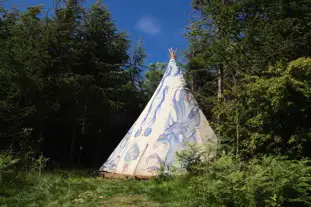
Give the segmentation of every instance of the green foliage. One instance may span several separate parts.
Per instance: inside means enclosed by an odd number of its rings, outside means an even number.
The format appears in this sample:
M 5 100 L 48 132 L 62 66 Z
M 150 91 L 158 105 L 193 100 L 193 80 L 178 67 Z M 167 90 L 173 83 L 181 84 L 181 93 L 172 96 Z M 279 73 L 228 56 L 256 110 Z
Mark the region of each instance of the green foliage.
M 58 5 L 54 8 L 55 15 L 44 15 L 44 10 L 42 6 L 31 7 L 22 12 L 16 10 L 0 12 L 0 139 L 0 151 L 12 147 L 15 153 L 24 154 L 28 152 L 33 152 L 35 157 L 42 152 L 46 156 L 57 162 L 77 164 L 98 165 L 102 164 L 102 158 L 107 156 L 112 146 L 125 134 L 129 124 L 135 119 L 140 108 L 133 100 L 141 103 L 139 93 L 129 74 L 128 64 L 130 60 L 128 55 L 129 41 L 126 34 L 118 31 L 104 5 L 100 1 L 86 9 L 78 1 L 69 1 L 63 6 Z M 143 46 L 139 44 L 135 58 L 135 65 L 140 66 L 144 59 Z M 42 160 L 39 165 L 44 166 L 46 161 Z
M 231 156 L 223 155 L 212 162 L 201 162 L 197 168 L 193 167 L 186 175 L 159 177 L 149 181 L 123 180 L 114 180 L 104 179 L 89 171 L 56 171 L 52 173 L 43 172 L 41 177 L 34 173 L 28 173 L 22 172 L 6 178 L 0 187 L 0 204 L 11 206 L 21 205 L 26 206 L 78 206 L 103 205 L 118 206 L 129 205 L 142 206 L 146 205 L 169 206 L 311 206 L 310 192 L 311 188 L 311 170 L 309 160 L 298 161 L 285 159 L 281 157 L 264 156 L 260 159 L 253 159 L 249 161 L 243 161 Z
M 44 170 L 46 166 L 48 161 L 49 161 L 49 158 L 44 157 L 41 153 L 37 158 L 31 157 L 32 161 L 32 165 L 30 166 L 31 170 L 37 173 L 39 174 L 37 175 L 41 175 L 43 170 Z
M 238 154 L 244 157 L 250 156 L 256 154 L 270 153 L 287 155 L 293 158 L 310 157 L 308 149 L 311 142 L 309 129 L 310 127 L 308 119 L 310 112 L 310 80 L 309 76 L 311 69 L 311 58 L 300 58 L 287 64 L 280 63 L 259 75 L 253 76 L 246 76 L 243 81 L 246 85 L 241 85 L 234 88 L 228 92 L 234 100 L 222 103 L 219 107 L 214 109 L 217 116 L 221 116 L 222 123 L 218 125 L 223 134 L 223 142 L 234 147 L 233 151 L 238 151 Z
M 144 60 L 146 57 L 147 56 L 144 48 L 143 42 L 142 40 L 138 40 L 134 48 L 134 50 L 130 59 L 128 69 L 132 81 L 137 87 L 142 80 L 142 78 L 141 73 L 142 73 L 144 66 Z
M 217 155 L 218 150 L 217 147 L 217 143 L 207 143 L 203 145 L 198 145 L 190 144 L 181 151 L 176 153 L 177 159 L 178 161 L 182 163 L 182 165 L 186 171 L 188 173 L 193 175 L 196 174 L 201 174 L 206 173 L 205 170 L 205 165 L 207 165 L 214 160 Z
M 164 206 L 311 206 L 310 189 L 311 191 L 310 178 L 311 169 L 309 161 L 305 160 L 299 161 L 287 160 L 281 157 L 277 157 L 265 156 L 260 159 L 253 159 L 249 161 L 243 161 L 231 156 L 224 155 L 215 161 L 206 163 L 203 167 L 200 163 L 200 170 L 196 172 L 192 171 L 190 174 L 163 181 L 152 186 L 147 192 L 151 197 L 159 202 Z M 204 173 L 202 173 L 202 168 L 204 168 Z
M 146 98 L 146 100 L 149 100 L 152 96 L 159 84 L 164 74 L 166 68 L 166 64 L 164 63 L 153 63 L 149 65 L 148 66 L 147 70 L 145 73 L 145 78 L 142 82 L 141 85 L 141 89 L 144 94 Z
M 40 18 L 44 12 L 43 6 L 30 7 L 23 12 L 0 10 L 0 151 L 11 149 L 10 154 L 0 153 L 0 205 L 9 206 L 81 206 L 118 205 L 152 206 L 156 204 L 163 206 L 311 206 L 311 170 L 309 161 L 311 141 L 310 131 L 311 95 L 311 48 L 310 9 L 303 0 L 277 0 L 272 2 L 267 0 L 213 0 L 207 1 L 193 0 L 193 6 L 198 15 L 190 26 L 187 35 L 190 42 L 186 72 L 189 86 L 217 133 L 221 143 L 217 148 L 199 149 L 193 146 L 177 155 L 188 173 L 178 176 L 163 172 L 154 180 L 145 182 L 104 180 L 93 175 L 67 171 L 48 173 L 44 170 L 49 161 L 99 166 L 133 123 L 144 104 L 151 97 L 163 75 L 165 67 L 163 63 L 149 65 L 143 81 L 141 75 L 146 55 L 141 40 L 137 43 L 132 53 L 128 53 L 129 43 L 127 35 L 118 31 L 104 5 L 100 1 L 86 9 L 77 1 L 67 1 L 63 6 L 54 8 L 55 14 Z
M 208 165 L 206 174 L 191 178 L 190 184 L 194 198 L 194 206 L 203 206 L 207 204 L 214 206 L 310 206 L 310 177 L 311 169 L 308 161 L 290 161 L 275 157 L 267 157 L 265 156 L 261 159 L 256 159 L 246 162 L 241 161 L 229 156 L 224 156 L 216 161 Z
M 12 173 L 15 166 L 20 160 L 15 158 L 9 153 L 1 153 L 0 156 L 0 183 L 2 183 L 3 176 L 8 173 Z
M 279 1 L 256 1 L 252 0 L 224 1 L 205 1 L 195 0 L 191 2 L 198 14 L 190 26 L 187 34 L 190 44 L 188 55 L 189 62 L 187 68 L 189 76 L 188 83 L 194 91 L 195 96 L 217 133 L 221 141 L 223 150 L 236 156 L 244 159 L 269 153 L 288 155 L 292 158 L 310 157 L 310 153 L 306 149 L 310 147 L 309 122 L 309 85 L 308 76 L 309 72 L 308 59 L 311 54 L 310 17 L 311 11 L 309 7 L 302 7 L 306 1 L 295 1 L 291 0 Z

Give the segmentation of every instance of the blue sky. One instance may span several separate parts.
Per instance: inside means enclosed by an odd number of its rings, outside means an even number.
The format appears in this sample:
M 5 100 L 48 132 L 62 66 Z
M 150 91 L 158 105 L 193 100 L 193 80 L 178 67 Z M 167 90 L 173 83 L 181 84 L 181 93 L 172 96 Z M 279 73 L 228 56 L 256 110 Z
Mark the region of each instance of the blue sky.
M 185 31 L 184 27 L 188 25 L 191 8 L 191 0 L 157 0 L 153 1 L 149 0 L 108 0 L 103 2 L 108 8 L 112 15 L 112 18 L 118 29 L 127 32 L 129 35 L 129 39 L 134 43 L 140 38 L 143 40 L 148 57 L 146 59 L 145 63 L 147 64 L 153 62 L 168 62 L 168 47 L 179 48 L 179 53 L 182 50 L 187 48 L 187 41 L 184 36 Z M 44 4 L 46 8 L 51 8 L 53 0 L 8 0 L 5 4 L 6 8 L 9 8 L 15 5 L 20 8 L 24 8 L 31 5 Z M 95 2 L 95 0 L 86 0 L 86 5 L 88 5 Z

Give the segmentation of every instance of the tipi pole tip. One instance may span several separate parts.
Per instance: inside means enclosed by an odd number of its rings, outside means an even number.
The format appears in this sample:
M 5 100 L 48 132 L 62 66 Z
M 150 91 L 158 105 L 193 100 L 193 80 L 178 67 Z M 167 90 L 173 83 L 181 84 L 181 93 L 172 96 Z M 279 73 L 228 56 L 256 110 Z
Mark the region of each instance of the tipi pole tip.
M 178 48 L 175 49 L 177 50 L 173 50 L 173 48 L 169 48 L 169 58 L 172 59 L 176 59 L 176 57 L 177 55 L 176 56 Z

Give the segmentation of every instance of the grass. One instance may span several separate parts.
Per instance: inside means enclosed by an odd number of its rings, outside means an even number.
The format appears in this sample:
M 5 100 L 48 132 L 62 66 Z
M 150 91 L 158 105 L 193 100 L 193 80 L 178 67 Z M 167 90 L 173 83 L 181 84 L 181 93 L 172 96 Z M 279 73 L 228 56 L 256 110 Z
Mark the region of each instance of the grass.
M 125 180 L 107 180 L 97 176 L 92 176 L 79 172 L 58 172 L 56 173 L 45 173 L 40 176 L 32 174 L 20 174 L 13 179 L 9 180 L 5 178 L 0 186 L 0 206 L 121 206 L 144 206 L 146 207 L 157 206 L 155 202 L 151 201 L 146 193 L 146 189 L 151 186 L 152 181 L 142 182 L 143 181 Z
M 311 168 L 308 160 L 299 161 L 282 159 L 277 157 L 265 157 L 261 159 L 255 159 L 248 161 L 241 161 L 229 156 L 224 156 L 204 167 L 204 174 L 202 170 L 202 166 L 198 166 L 197 172 L 189 175 L 168 177 L 161 174 L 157 179 L 148 181 L 128 180 L 108 180 L 87 171 L 61 171 L 45 173 L 41 175 L 30 173 L 17 173 L 6 171 L 0 179 L 0 206 L 84 206 L 151 207 L 155 206 L 172 207 L 187 206 L 187 207 L 210 206 L 256 207 L 277 206 L 311 207 Z
M 0 206 L 6 207 L 13 206 L 29 206 L 33 207 L 40 206 L 99 206 L 136 207 L 174 206 L 180 206 L 176 200 L 176 196 L 185 198 L 181 192 L 184 188 L 180 186 L 183 183 L 174 181 L 158 182 L 154 180 L 145 181 L 131 180 L 114 180 L 104 179 L 97 175 L 92 175 L 84 171 L 59 171 L 51 173 L 44 173 L 40 175 L 30 173 L 26 174 L 9 175 L 5 176 L 0 184 Z M 174 200 L 170 199 L 170 196 L 174 197 Z

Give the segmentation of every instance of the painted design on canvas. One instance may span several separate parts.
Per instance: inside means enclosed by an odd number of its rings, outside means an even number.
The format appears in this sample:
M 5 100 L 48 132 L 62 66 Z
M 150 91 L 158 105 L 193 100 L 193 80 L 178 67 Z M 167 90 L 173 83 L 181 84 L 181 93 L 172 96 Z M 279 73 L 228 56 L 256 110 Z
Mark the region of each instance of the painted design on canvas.
M 159 112 L 164 101 L 168 91 L 168 86 L 166 86 L 163 91 L 162 94 L 161 100 L 160 101 L 157 107 L 156 108 L 151 120 L 148 122 L 147 127 L 144 133 L 144 136 L 149 136 L 151 134 L 152 130 L 151 128 L 154 123 L 155 123 L 156 119 L 157 116 Z
M 177 67 L 172 67 L 175 69 L 171 72 L 175 72 L 173 74 L 173 77 L 175 77 L 181 74 L 182 72 L 179 67 L 175 66 Z
M 137 120 L 133 126 L 120 143 L 106 162 L 101 168 L 101 170 L 118 173 L 132 174 L 139 175 L 155 175 L 159 170 L 161 166 L 164 166 L 166 171 L 173 167 L 182 168 L 183 163 L 175 162 L 176 156 L 176 152 L 185 148 L 188 143 L 198 143 L 204 141 L 209 137 L 214 136 L 212 131 L 205 120 L 204 115 L 199 108 L 191 94 L 186 92 L 183 85 L 184 81 L 183 75 L 183 71 L 177 67 L 175 62 L 172 58 L 159 85 L 151 99 L 141 115 Z
M 116 170 L 117 165 L 121 158 L 120 155 L 122 155 L 126 147 L 130 137 L 132 134 L 134 127 L 135 129 L 135 124 L 134 124 L 125 136 L 117 147 L 113 152 L 108 159 L 103 165 L 101 168 L 101 170 L 107 170 L 111 172 L 115 172 Z
M 128 164 L 124 164 L 122 171 L 124 174 L 128 169 Z
M 159 164 L 164 165 L 168 167 L 172 165 L 175 155 L 176 151 L 184 148 L 187 143 L 193 142 L 197 142 L 198 140 L 196 136 L 196 129 L 200 124 L 200 116 L 199 109 L 197 105 L 184 90 L 180 87 L 175 93 L 173 99 L 173 109 L 176 115 L 176 120 L 174 120 L 171 113 L 165 125 L 165 129 L 163 133 L 159 137 L 157 141 L 154 145 L 156 149 L 159 145 L 164 144 L 167 150 L 167 153 L 164 159 L 160 158 L 158 154 L 153 154 L 147 157 L 146 162 L 148 163 L 149 159 L 157 159 Z M 146 169 L 149 171 L 154 171 L 157 167 L 151 166 Z M 179 95 L 177 100 L 177 94 Z
M 146 158 L 146 163 L 148 167 L 146 170 L 149 172 L 153 173 L 158 171 L 159 169 L 160 171 L 160 166 L 164 166 L 165 165 L 165 161 L 156 153 L 155 153 L 151 155 Z M 156 160 L 157 164 L 155 167 L 155 165 L 148 166 L 151 165 L 150 164 L 151 160 Z
M 173 69 L 172 66 L 168 66 L 168 67 L 161 81 L 159 86 L 155 92 L 155 94 L 150 102 L 151 104 L 149 105 L 147 113 L 144 118 L 140 125 L 140 127 L 135 133 L 135 137 L 137 137 L 141 135 L 143 128 L 146 128 L 144 132 L 144 136 L 149 136 L 152 132 L 152 128 L 151 128 L 154 123 L 156 119 L 157 114 L 160 109 L 161 106 L 164 101 L 168 90 L 168 86 L 165 86 L 163 90 L 163 88 L 165 80 L 170 76 Z M 154 107 L 154 106 L 156 103 L 155 99 L 160 99 L 160 101 L 156 107 L 156 109 L 154 113 L 151 113 L 151 112 Z M 147 124 L 147 119 L 148 121 L 152 115 L 152 119 Z M 161 97 L 158 96 L 161 95 Z
M 126 162 L 129 162 L 137 159 L 140 153 L 139 147 L 138 147 L 137 143 L 134 143 L 132 146 L 127 152 L 124 158 L 125 163 Z

